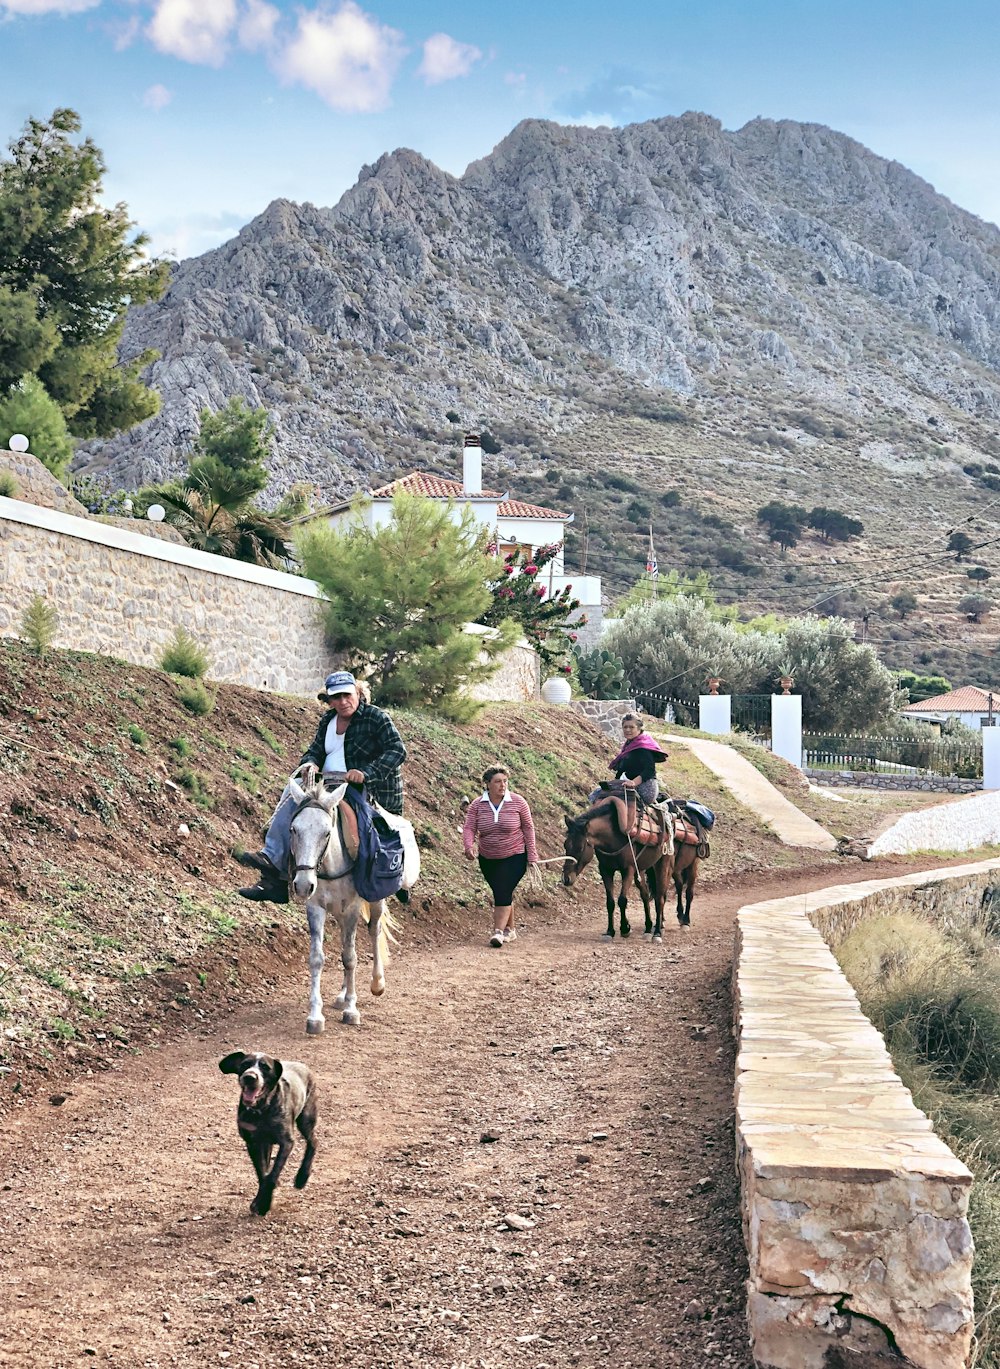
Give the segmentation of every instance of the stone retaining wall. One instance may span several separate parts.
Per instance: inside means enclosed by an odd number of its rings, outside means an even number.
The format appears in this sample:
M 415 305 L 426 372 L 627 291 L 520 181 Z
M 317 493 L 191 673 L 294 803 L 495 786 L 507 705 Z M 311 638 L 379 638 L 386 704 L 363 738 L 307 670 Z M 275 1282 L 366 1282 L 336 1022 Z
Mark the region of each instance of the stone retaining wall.
M 993 790 L 904 814 L 870 843 L 865 854 L 869 857 L 887 854 L 904 854 L 920 851 L 969 851 L 985 846 L 1000 845 L 1000 791 Z
M 907 906 L 944 921 L 968 921 L 981 906 L 983 889 L 1000 881 L 1000 859 L 973 865 L 824 890 L 744 907 L 738 915 L 735 982 L 737 1034 L 736 1126 L 745 1237 L 749 1256 L 748 1314 L 755 1361 L 761 1369 L 827 1369 L 832 1364 L 965 1369 L 974 1324 L 971 1284 L 972 1243 L 966 1216 L 972 1176 L 937 1136 L 896 1075 L 884 1042 L 866 1018 L 831 949 L 860 919 Z
M 833 787 L 841 786 L 885 790 L 900 790 L 951 793 L 970 793 L 982 790 L 983 784 L 982 779 L 963 779 L 955 777 L 895 774 L 890 774 L 867 771 L 838 771 L 804 768 L 803 773 L 814 782 Z
M 131 663 L 155 666 L 177 627 L 186 628 L 209 653 L 211 679 L 311 697 L 334 662 L 323 636 L 320 589 L 308 579 L 213 555 L 115 525 L 0 496 L 0 635 L 16 635 L 23 612 L 35 592 L 40 591 L 59 616 L 55 646 L 113 656 Z M 495 679 L 481 689 L 482 698 L 532 699 L 537 696 L 537 655 L 527 646 L 513 648 Z
M 584 699 L 572 701 L 569 706 L 592 722 L 603 732 L 618 743 L 624 740 L 620 721 L 628 712 L 638 712 L 636 703 L 632 700 L 601 700 Z

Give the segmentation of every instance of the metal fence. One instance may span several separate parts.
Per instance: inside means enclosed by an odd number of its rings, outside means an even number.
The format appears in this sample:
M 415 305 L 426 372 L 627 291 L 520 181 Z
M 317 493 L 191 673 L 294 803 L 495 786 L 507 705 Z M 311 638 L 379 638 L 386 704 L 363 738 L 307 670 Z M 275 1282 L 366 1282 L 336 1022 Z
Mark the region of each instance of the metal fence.
M 731 698 L 731 723 L 733 731 L 746 733 L 757 740 L 769 744 L 772 730 L 772 707 L 770 694 L 733 694 Z
M 981 778 L 983 774 L 983 753 L 981 740 L 972 741 L 943 738 L 922 739 L 805 733 L 803 737 L 804 765 L 811 769 L 878 772 L 890 774 L 934 775 L 970 779 Z
M 671 723 L 675 722 L 683 726 L 695 728 L 699 727 L 699 705 L 697 700 L 683 699 L 662 691 L 632 690 L 632 696 L 643 711 Z

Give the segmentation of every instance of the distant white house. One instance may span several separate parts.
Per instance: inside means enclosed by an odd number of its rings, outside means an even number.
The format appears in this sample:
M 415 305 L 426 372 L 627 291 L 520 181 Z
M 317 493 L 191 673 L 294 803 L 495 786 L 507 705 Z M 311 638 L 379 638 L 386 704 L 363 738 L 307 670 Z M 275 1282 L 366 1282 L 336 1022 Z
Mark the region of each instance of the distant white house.
M 529 554 L 549 544 L 560 543 L 559 551 L 538 578 L 551 596 L 569 585 L 589 620 L 580 637 L 588 643 L 596 641 L 602 620 L 601 577 L 566 573 L 562 546 L 567 526 L 573 522 L 573 514 L 512 499 L 509 494 L 482 489 L 482 450 L 478 435 L 465 436 L 462 481 L 452 480 L 417 470 L 367 493 L 363 505 L 349 499 L 311 513 L 308 520 L 324 519 L 335 527 L 359 518 L 371 529 L 391 521 L 393 496 L 400 492 L 431 499 L 452 501 L 458 514 L 467 506 L 488 535 L 495 534 L 501 556 L 519 548 Z
M 1000 691 L 992 692 L 970 685 L 936 696 L 906 705 L 901 711 L 904 716 L 913 720 L 939 724 L 949 720 L 956 719 L 966 726 L 978 730 L 985 726 L 1000 725 Z

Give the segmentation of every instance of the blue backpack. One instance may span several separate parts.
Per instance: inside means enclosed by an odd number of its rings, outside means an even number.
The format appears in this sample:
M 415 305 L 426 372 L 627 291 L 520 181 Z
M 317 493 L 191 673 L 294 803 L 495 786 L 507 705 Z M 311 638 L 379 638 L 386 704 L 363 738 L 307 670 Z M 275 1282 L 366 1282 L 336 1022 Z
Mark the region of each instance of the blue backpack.
M 693 800 L 686 800 L 683 806 L 701 825 L 707 831 L 712 830 L 715 820 L 715 815 L 713 811 L 705 806 Z
M 360 792 L 349 785 L 345 797 L 357 816 L 359 836 L 359 849 L 353 872 L 353 881 L 359 896 L 367 902 L 374 903 L 396 894 L 402 884 L 404 854 L 400 835 L 382 822 L 375 811 Z

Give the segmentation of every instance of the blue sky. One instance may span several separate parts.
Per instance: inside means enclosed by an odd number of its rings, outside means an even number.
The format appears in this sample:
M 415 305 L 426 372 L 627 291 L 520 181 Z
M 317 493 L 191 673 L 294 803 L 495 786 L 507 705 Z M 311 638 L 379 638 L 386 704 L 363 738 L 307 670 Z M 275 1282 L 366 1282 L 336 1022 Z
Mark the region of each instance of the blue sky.
M 904 163 L 966 209 L 1000 223 L 1000 7 L 995 0 L 936 0 L 613 0 L 502 0 L 186 0 L 0 0 L 0 144 L 10 142 L 29 115 L 45 117 L 58 105 L 75 108 L 108 160 L 107 199 L 124 200 L 158 251 L 186 257 L 222 242 L 279 195 L 331 206 L 355 180 L 362 165 L 399 146 L 412 147 L 455 175 L 487 152 L 523 117 L 618 124 L 698 109 L 734 128 L 759 115 L 825 123 Z

